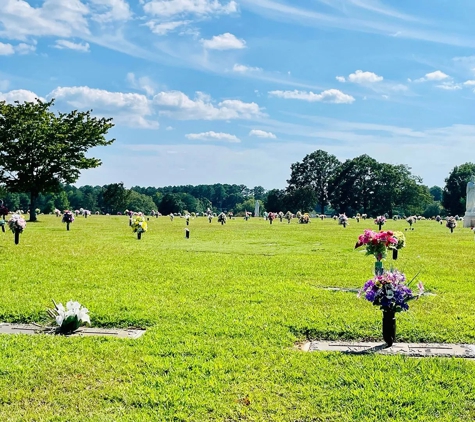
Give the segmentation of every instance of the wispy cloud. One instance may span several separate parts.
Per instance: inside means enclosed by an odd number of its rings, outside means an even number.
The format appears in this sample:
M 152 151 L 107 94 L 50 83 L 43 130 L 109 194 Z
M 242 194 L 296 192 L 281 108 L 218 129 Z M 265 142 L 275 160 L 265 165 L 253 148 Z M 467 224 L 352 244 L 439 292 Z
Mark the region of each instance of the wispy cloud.
M 253 119 L 264 116 L 264 114 L 259 105 L 253 102 L 247 103 L 240 100 L 226 100 L 219 102 L 216 107 L 212 102 L 211 97 L 198 91 L 195 99 L 190 99 L 185 93 L 178 91 L 169 91 L 167 92 L 161 92 L 155 95 L 153 99 L 153 103 L 163 108 L 159 113 L 165 115 L 182 120 L 219 120 L 242 119 Z
M 16 45 L 13 45 L 9 43 L 4 43 L 0 42 L 0 56 L 3 56 L 12 55 L 16 53 L 22 55 L 31 53 L 35 51 L 36 49 L 36 43 L 34 44 L 20 43 Z
M 145 25 L 149 27 L 152 32 L 158 35 L 166 35 L 171 32 L 172 32 L 178 28 L 185 26 L 193 22 L 189 20 L 181 20 L 179 21 L 174 21 L 158 23 L 155 21 L 148 21 Z
M 276 135 L 271 132 L 267 132 L 262 130 L 256 129 L 254 129 L 249 132 L 249 136 L 253 136 L 261 138 L 272 139 L 276 139 L 277 137 Z
M 229 14 L 237 12 L 238 8 L 237 3 L 233 0 L 226 3 L 215 0 L 152 0 L 144 3 L 143 9 L 147 13 L 156 16 L 170 17 L 172 16 L 189 14 L 201 16 L 210 15 Z
M 240 143 L 241 141 L 237 136 L 226 133 L 210 131 L 208 132 L 199 133 L 193 134 L 194 133 L 185 135 L 187 139 L 193 140 L 210 141 L 223 141 L 233 143 Z
M 77 51 L 82 52 L 88 52 L 90 51 L 90 47 L 89 43 L 75 43 L 71 41 L 65 40 L 63 40 L 59 39 L 61 40 L 56 40 L 55 46 L 54 47 L 58 49 L 68 49 Z
M 402 14 L 377 2 L 361 1 L 354 1 L 353 4 L 369 11 L 377 11 L 382 15 L 386 15 L 387 19 L 375 19 L 374 15 L 370 15 L 364 18 L 356 18 L 354 14 L 344 13 L 349 0 L 347 1 L 344 8 L 333 7 L 341 13 L 320 13 L 313 9 L 296 7 L 283 2 L 279 2 L 272 0 L 241 0 L 240 4 L 244 7 L 262 15 L 269 19 L 289 22 L 300 25 L 322 28 L 322 27 L 337 28 L 345 30 L 373 33 L 389 36 L 396 34 L 401 38 L 413 39 L 451 45 L 471 47 L 475 47 L 475 40 L 467 34 L 463 35 L 452 32 L 450 26 L 445 30 L 439 22 L 433 23 L 426 22 L 422 19 Z M 336 2 L 325 1 L 329 5 Z M 400 22 L 402 20 L 415 22 Z M 392 18 L 398 18 L 395 22 Z
M 233 71 L 236 72 L 242 73 L 251 72 L 260 72 L 264 69 L 257 67 L 252 67 L 244 65 L 239 64 L 235 64 L 233 67 Z
M 293 90 L 295 91 L 270 91 L 268 95 L 272 96 L 287 99 L 293 99 L 306 101 L 311 102 L 325 102 L 339 104 L 350 104 L 354 102 L 355 98 L 336 89 L 330 89 L 322 92 L 318 94 L 312 92 Z
M 440 81 L 450 79 L 450 76 L 439 70 L 435 71 L 427 74 L 423 77 L 415 80 L 414 82 L 419 82 L 436 81 Z

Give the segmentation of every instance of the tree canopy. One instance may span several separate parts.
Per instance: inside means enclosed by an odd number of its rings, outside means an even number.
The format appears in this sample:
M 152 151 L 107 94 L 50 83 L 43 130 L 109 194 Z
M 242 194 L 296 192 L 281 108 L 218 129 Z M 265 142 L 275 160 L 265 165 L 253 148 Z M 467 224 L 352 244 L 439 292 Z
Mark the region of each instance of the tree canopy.
M 322 150 L 318 150 L 305 156 L 302 162 L 298 162 L 291 165 L 291 178 L 287 181 L 288 185 L 287 189 L 290 193 L 294 191 L 301 190 L 295 195 L 300 198 L 299 201 L 303 200 L 302 194 L 304 189 L 309 192 L 308 188 L 314 192 L 313 197 L 310 201 L 317 200 L 322 213 L 324 213 L 325 206 L 328 205 L 329 195 L 329 188 L 330 182 L 335 175 L 335 172 L 341 163 L 336 157 Z
M 442 204 L 447 211 L 452 215 L 464 215 L 466 208 L 466 186 L 472 175 L 475 175 L 475 164 L 468 162 L 454 168 L 445 180 L 446 185 L 445 185 L 442 196 Z
M 59 192 L 62 184 L 73 183 L 78 179 L 81 170 L 98 167 L 102 162 L 98 158 L 86 157 L 86 152 L 93 147 L 110 145 L 114 140 L 106 140 L 105 135 L 113 126 L 111 119 L 92 117 L 90 111 L 84 112 L 72 111 L 68 113 L 55 113 L 50 110 L 54 103 L 54 99 L 46 103 L 38 99 L 34 102 L 29 102 L 9 104 L 0 100 L 0 181 L 10 193 L 28 193 L 30 197 L 30 221 L 36 221 L 36 201 L 40 193 Z

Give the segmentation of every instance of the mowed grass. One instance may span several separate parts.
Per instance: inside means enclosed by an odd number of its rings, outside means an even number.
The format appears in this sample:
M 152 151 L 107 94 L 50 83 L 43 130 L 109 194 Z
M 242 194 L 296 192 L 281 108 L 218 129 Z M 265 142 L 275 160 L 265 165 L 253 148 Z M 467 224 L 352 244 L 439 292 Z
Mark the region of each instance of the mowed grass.
M 378 229 L 371 221 L 353 222 L 345 229 L 332 220 L 314 220 L 308 225 L 275 221 L 273 225 L 260 219 L 230 221 L 224 226 L 201 217 L 190 222 L 191 239 L 186 239 L 184 219 L 150 218 L 149 230 L 139 242 L 129 228 L 126 217 L 98 216 L 76 219 L 68 233 L 57 217 L 40 215 L 40 223 L 29 223 L 17 246 L 11 233 L 0 233 L 1 272 L 0 321 L 45 323 L 45 312 L 52 298 L 63 303 L 73 298 L 89 308 L 93 327 L 147 327 L 146 335 L 137 341 L 106 338 L 72 338 L 57 336 L 0 335 L 0 421 L 382 421 L 457 421 L 475 419 L 475 362 L 458 359 L 417 359 L 398 356 L 352 356 L 335 353 L 304 353 L 293 347 L 306 339 L 381 340 L 381 311 L 352 293 L 327 291 L 324 287 L 360 287 L 372 275 L 373 259 L 353 249 L 357 237 L 365 228 Z M 410 311 L 397 316 L 397 341 L 475 343 L 475 241 L 471 230 L 458 228 L 453 232 L 432 221 L 420 221 L 406 234 L 407 244 L 396 265 L 410 276 L 418 274 L 432 295 L 412 303 Z M 405 230 L 406 223 L 389 221 L 384 229 Z

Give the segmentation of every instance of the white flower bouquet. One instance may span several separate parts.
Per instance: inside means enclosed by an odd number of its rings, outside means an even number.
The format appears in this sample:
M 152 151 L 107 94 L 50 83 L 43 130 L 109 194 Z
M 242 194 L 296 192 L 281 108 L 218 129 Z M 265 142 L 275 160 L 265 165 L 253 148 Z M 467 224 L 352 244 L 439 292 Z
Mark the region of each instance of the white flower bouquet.
M 82 307 L 80 303 L 72 300 L 66 303 L 66 309 L 61 303 L 57 304 L 53 299 L 54 309 L 48 309 L 48 315 L 53 318 L 58 326 L 57 331 L 61 334 L 70 334 L 72 333 L 85 324 L 90 324 L 90 318 L 88 314 L 88 308 Z

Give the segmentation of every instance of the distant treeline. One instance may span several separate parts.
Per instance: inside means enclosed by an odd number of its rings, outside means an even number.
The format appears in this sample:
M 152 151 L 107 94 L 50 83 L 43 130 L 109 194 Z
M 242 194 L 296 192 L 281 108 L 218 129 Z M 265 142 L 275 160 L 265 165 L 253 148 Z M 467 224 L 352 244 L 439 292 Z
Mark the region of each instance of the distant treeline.
M 366 155 L 340 162 L 336 157 L 320 149 L 291 165 L 291 172 L 287 188 L 267 191 L 261 186 L 250 188 L 244 185 L 228 184 L 170 186 L 162 187 L 143 187 L 137 186 L 127 189 L 121 182 L 102 186 L 83 186 L 63 185 L 58 193 L 40 194 L 36 201 L 36 207 L 43 213 L 50 213 L 57 209 L 62 211 L 66 209 L 76 210 L 82 208 L 95 212 L 114 214 L 123 213 L 126 209 L 148 213 L 157 211 L 163 214 L 190 212 L 203 213 L 209 208 L 216 212 L 233 212 L 236 216 L 247 211 L 254 211 L 256 201 L 260 202 L 260 211 L 285 212 L 316 212 L 329 214 L 344 213 L 352 217 L 358 213 L 371 215 L 421 215 L 427 217 L 451 215 L 463 215 L 465 211 L 465 193 L 468 180 L 475 174 L 475 164 L 466 163 L 454 168 L 445 181 L 445 187 L 426 187 L 418 176 L 413 175 L 408 166 L 381 163 Z M 22 193 L 10 193 L 5 191 L 2 196 L 9 210 L 29 210 L 30 196 Z

